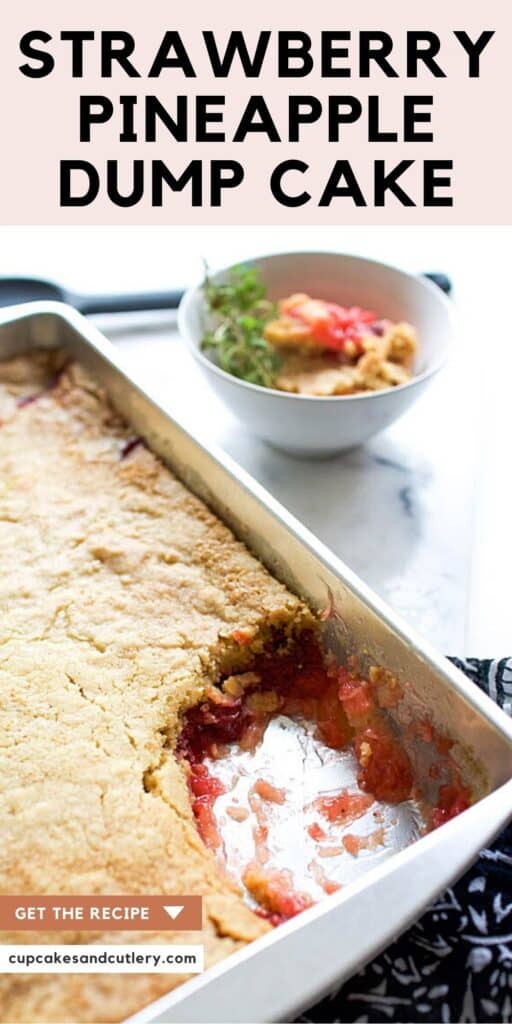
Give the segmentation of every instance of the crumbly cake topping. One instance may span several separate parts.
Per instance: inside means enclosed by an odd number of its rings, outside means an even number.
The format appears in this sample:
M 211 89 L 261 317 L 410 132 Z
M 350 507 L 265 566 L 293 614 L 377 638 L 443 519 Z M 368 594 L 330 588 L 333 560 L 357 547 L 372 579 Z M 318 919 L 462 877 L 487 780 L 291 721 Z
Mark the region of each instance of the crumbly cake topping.
M 3 892 L 141 892 L 200 893 L 204 895 L 206 959 L 209 965 L 265 931 L 268 926 L 247 908 L 234 884 L 222 873 L 196 832 L 183 768 L 172 755 L 181 713 L 200 699 L 215 680 L 221 664 L 240 668 L 271 630 L 298 631 L 313 624 L 311 613 L 264 569 L 239 541 L 140 443 L 110 407 L 98 385 L 79 367 L 52 353 L 35 353 L 0 364 L 0 606 L 0 695 L 2 853 L 0 863 L 0 885 Z M 0 1021 L 104 1022 L 121 1020 L 184 979 L 177 976 L 3 976 L 0 980 Z M 186 935 L 128 933 L 125 942 L 185 941 Z M 3 934 L 3 941 L 46 942 L 56 939 L 41 933 Z M 71 936 L 76 941 L 122 942 L 120 934 L 93 935 Z
M 288 345 L 281 348 L 287 354 L 276 378 L 276 386 L 281 390 L 298 394 L 323 397 L 379 391 L 404 384 L 411 379 L 413 362 L 417 347 L 416 331 L 408 323 L 378 322 L 378 333 L 367 333 L 360 339 L 358 355 L 352 360 L 345 358 L 340 361 L 339 354 L 321 350 L 318 344 L 294 348 L 293 344 L 295 325 L 292 320 L 292 328 L 287 330 L 290 337 Z M 270 324 L 267 333 L 276 327 Z

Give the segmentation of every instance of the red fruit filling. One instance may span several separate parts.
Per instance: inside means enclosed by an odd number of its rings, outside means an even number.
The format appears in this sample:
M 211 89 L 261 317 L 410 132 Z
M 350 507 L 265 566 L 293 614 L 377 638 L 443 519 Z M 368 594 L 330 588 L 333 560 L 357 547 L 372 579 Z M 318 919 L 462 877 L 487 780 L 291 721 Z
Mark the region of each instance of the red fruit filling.
M 320 826 L 318 822 L 312 822 L 308 827 L 307 831 L 311 838 L 316 842 L 320 842 L 327 837 L 325 830 Z
M 295 891 L 293 885 L 291 873 L 287 870 L 277 870 L 265 869 L 255 862 L 250 862 L 243 873 L 242 878 L 247 889 L 264 909 L 272 915 L 277 915 L 281 921 L 291 918 L 314 904 L 313 900 L 308 894 Z
M 16 405 L 17 409 L 22 409 L 32 404 L 42 397 L 46 395 L 58 386 L 64 373 L 68 367 L 70 361 L 66 361 L 66 363 L 55 373 L 49 377 L 46 383 L 39 391 L 22 396 L 17 400 Z
M 321 652 L 317 644 L 310 640 L 302 643 L 298 649 L 282 656 L 264 656 L 258 659 L 256 669 L 262 680 L 261 689 L 275 691 L 281 698 L 280 712 L 291 717 L 298 715 L 316 723 L 317 737 L 327 745 L 335 749 L 344 749 L 350 741 L 351 733 L 346 716 L 340 703 L 336 678 L 327 671 Z
M 377 669 L 370 671 L 370 682 L 345 668 L 327 667 L 316 641 L 306 637 L 290 652 L 261 654 L 240 677 L 230 677 L 231 691 L 241 695 L 232 697 L 218 689 L 212 690 L 211 696 L 185 714 L 176 752 L 188 762 L 192 807 L 202 839 L 214 852 L 222 851 L 223 845 L 213 808 L 217 797 L 225 792 L 222 783 L 210 773 L 203 761 L 228 754 L 228 744 L 237 743 L 244 750 L 252 750 L 260 743 L 271 716 L 278 713 L 315 722 L 317 737 L 332 749 L 341 750 L 351 744 L 360 766 L 358 782 L 362 792 L 342 791 L 319 796 L 306 810 L 314 808 L 325 821 L 341 828 L 365 814 L 375 799 L 394 804 L 410 799 L 415 793 L 411 763 L 384 708 L 396 705 L 400 698 L 399 687 L 389 674 Z M 271 868 L 268 841 L 271 804 L 285 804 L 286 791 L 259 777 L 249 791 L 249 806 L 256 820 L 253 828 L 254 856 L 242 875 L 245 886 L 260 906 L 259 913 L 275 925 L 313 903 L 309 894 L 295 892 L 290 873 Z M 430 827 L 436 827 L 465 809 L 470 803 L 470 795 L 453 772 L 450 783 L 440 787 L 438 801 L 430 816 Z M 345 836 L 344 849 L 353 855 L 384 840 L 383 828 L 370 837 Z M 318 821 L 307 825 L 308 836 L 316 842 L 337 837 L 326 833 Z M 424 722 L 420 723 L 421 738 L 439 746 L 439 738 Z M 339 855 L 343 846 L 320 847 L 319 857 Z M 245 632 L 236 629 L 231 635 L 241 646 L 247 642 Z M 322 878 L 323 891 L 336 891 L 337 883 Z M 318 864 L 312 876 L 318 881 L 322 873 Z
M 35 393 L 24 396 L 18 400 L 16 404 L 18 409 L 21 409 L 33 403 L 39 399 L 42 395 L 46 393 L 46 390 L 42 390 L 39 392 Z
M 356 755 L 361 766 L 358 781 L 361 788 L 371 793 L 376 799 L 391 803 L 398 803 L 410 797 L 413 781 L 412 767 L 408 755 L 396 737 L 388 718 L 375 701 L 370 683 L 353 676 L 345 669 L 340 669 L 338 673 L 339 687 L 339 698 L 349 721 L 354 730 L 353 742 Z
M 361 340 L 378 321 L 374 312 L 358 307 L 343 307 L 336 303 L 316 299 L 315 303 L 300 301 L 295 304 L 289 303 L 286 307 L 286 315 L 300 322 L 308 325 L 310 336 L 322 348 L 342 353 L 346 350 L 347 342 L 357 345 L 356 351 L 359 355 L 363 350 L 360 344 Z
M 356 755 L 362 764 L 366 755 L 366 747 L 370 748 L 369 758 L 358 775 L 358 784 L 365 790 L 373 794 L 376 799 L 390 803 L 399 803 L 409 798 L 413 783 L 413 775 L 409 757 L 389 728 L 385 727 L 381 724 L 368 727 L 356 735 L 354 742 Z
M 334 881 L 327 877 L 320 864 L 313 859 L 308 866 L 316 882 L 323 890 L 327 894 L 333 894 L 341 889 L 341 884 Z
M 210 848 L 216 850 L 222 847 L 222 838 L 219 832 L 213 810 L 215 799 L 225 791 L 221 781 L 212 776 L 205 765 L 197 763 L 191 765 L 189 780 L 189 786 L 192 796 L 192 809 L 197 822 L 198 830 L 205 844 Z
M 451 783 L 441 786 L 439 792 L 437 805 L 431 813 L 430 822 L 432 828 L 436 828 L 453 818 L 469 807 L 471 798 L 469 790 L 461 784 L 459 779 Z
M 312 805 L 328 822 L 343 825 L 355 820 L 366 812 L 373 803 L 373 797 L 363 794 L 353 793 L 347 790 L 343 790 L 339 794 L 316 798 Z
M 286 797 L 286 793 L 285 789 L 274 786 L 266 780 L 262 779 L 257 779 L 253 787 L 254 792 L 262 799 L 269 802 L 281 805 L 285 803 Z
M 185 715 L 184 724 L 176 749 L 177 756 L 182 756 L 193 765 L 210 756 L 215 757 L 218 745 L 223 745 L 240 740 L 248 727 L 255 722 L 256 717 L 246 705 L 241 697 L 219 703 L 204 702 L 190 709 Z
M 246 646 L 250 643 L 253 638 L 250 632 L 245 631 L 241 629 L 236 629 L 232 631 L 231 636 L 239 646 Z
M 379 846 L 383 846 L 385 839 L 385 832 L 383 827 L 377 829 L 369 835 L 363 836 L 352 834 L 348 834 L 344 836 L 342 841 L 344 847 L 352 856 L 357 857 L 360 851 L 374 849 Z
M 122 447 L 120 453 L 120 459 L 123 460 L 129 456 L 135 449 L 143 444 L 142 438 L 137 436 L 132 438 L 125 443 Z

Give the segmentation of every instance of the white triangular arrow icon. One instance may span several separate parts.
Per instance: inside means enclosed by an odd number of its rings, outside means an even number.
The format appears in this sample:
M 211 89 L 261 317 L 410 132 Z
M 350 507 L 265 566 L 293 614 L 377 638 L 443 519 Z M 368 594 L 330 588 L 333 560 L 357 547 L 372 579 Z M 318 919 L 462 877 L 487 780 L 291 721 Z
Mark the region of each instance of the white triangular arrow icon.
M 163 908 L 168 915 L 172 920 L 176 920 L 176 919 L 184 908 L 183 906 L 164 905 Z

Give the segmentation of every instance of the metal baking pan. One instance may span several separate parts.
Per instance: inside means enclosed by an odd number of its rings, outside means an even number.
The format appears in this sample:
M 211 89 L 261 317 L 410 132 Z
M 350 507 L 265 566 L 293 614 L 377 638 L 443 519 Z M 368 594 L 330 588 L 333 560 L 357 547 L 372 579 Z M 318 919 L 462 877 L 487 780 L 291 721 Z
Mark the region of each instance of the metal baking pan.
M 460 816 L 380 862 L 335 894 L 129 1018 L 132 1024 L 288 1021 L 358 969 L 406 928 L 470 863 L 512 816 L 512 722 L 453 666 L 419 638 L 339 560 L 227 455 L 194 437 L 128 378 L 114 347 L 74 309 L 58 303 L 33 303 L 0 311 L 0 360 L 34 347 L 63 347 L 90 369 L 107 390 L 114 405 L 155 453 L 243 539 L 264 564 L 315 609 L 325 609 L 327 598 L 335 614 L 328 620 L 329 643 L 341 660 L 356 652 L 364 664 L 379 664 L 390 670 L 406 687 L 411 716 L 423 708 L 435 726 L 455 740 L 458 760 L 480 799 Z

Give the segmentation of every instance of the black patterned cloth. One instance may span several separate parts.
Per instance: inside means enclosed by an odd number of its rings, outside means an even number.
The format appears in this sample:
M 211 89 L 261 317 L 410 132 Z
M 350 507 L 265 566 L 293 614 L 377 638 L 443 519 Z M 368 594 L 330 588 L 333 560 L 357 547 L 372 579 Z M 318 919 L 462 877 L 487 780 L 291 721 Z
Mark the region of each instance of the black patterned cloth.
M 512 1022 L 512 828 L 511 824 L 490 849 L 483 850 L 474 866 L 428 910 L 418 922 L 359 973 L 299 1018 L 301 1022 L 346 1022 L 409 1022 L 423 1022 L 479 1024 Z M 486 660 L 452 658 L 453 662 L 474 682 L 502 706 L 507 713 L 512 714 L 512 659 Z

